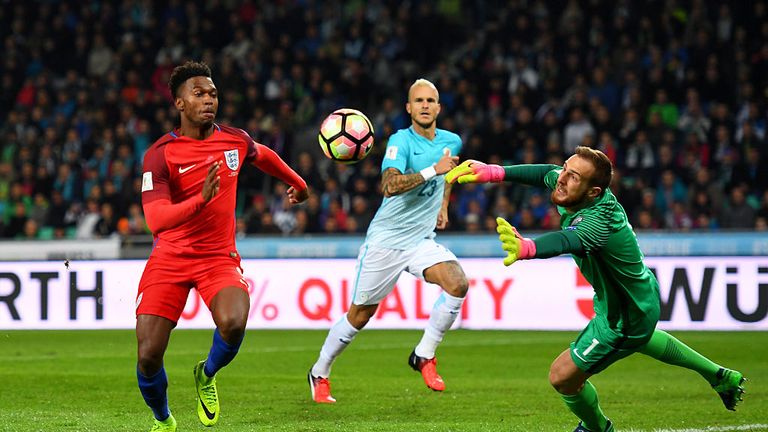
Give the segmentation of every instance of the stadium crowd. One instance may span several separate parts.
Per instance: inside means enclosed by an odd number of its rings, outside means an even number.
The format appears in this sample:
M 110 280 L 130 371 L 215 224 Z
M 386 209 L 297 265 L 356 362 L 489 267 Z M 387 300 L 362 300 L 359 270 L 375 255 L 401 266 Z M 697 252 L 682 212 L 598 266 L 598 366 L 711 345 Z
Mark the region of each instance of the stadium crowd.
M 603 149 L 617 168 L 612 188 L 637 230 L 768 229 L 768 182 L 765 103 L 768 92 L 768 8 L 765 1 L 719 2 L 712 0 L 571 0 L 564 2 L 547 0 L 409 2 L 390 0 L 352 1 L 152 1 L 53 1 L 11 2 L 0 8 L 0 32 L 4 50 L 0 71 L 0 232 L 4 238 L 85 238 L 148 233 L 141 211 L 140 186 L 143 153 L 154 140 L 173 129 L 178 118 L 166 84 L 172 68 L 190 58 L 210 64 L 221 99 L 218 122 L 244 128 L 253 138 L 278 152 L 308 181 L 314 193 L 307 204 L 292 209 L 284 198 L 285 187 L 252 169 L 241 175 L 237 216 L 237 234 L 363 233 L 380 202 L 379 167 L 389 134 L 411 124 L 404 107 L 407 87 L 420 76 L 437 84 L 443 109 L 437 126 L 460 133 L 464 142 L 463 157 L 498 163 L 559 163 L 579 144 Z M 486 233 L 495 229 L 494 217 L 503 216 L 524 231 L 556 228 L 559 218 L 541 190 L 508 184 L 485 186 L 464 185 L 453 188 L 451 230 Z M 377 132 L 374 153 L 357 165 L 336 164 L 322 157 L 315 134 L 323 117 L 338 107 L 356 107 L 369 115 Z

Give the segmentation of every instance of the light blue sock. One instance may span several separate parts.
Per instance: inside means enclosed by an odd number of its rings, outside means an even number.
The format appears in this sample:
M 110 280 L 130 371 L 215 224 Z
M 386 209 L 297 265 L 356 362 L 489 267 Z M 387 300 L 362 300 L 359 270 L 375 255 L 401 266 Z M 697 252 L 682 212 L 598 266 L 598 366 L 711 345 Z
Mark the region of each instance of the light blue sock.
M 431 312 L 430 318 L 422 338 L 414 350 L 417 356 L 429 359 L 435 357 L 435 352 L 438 346 L 442 341 L 445 334 L 453 324 L 459 315 L 464 299 L 463 297 L 455 297 L 443 292 L 435 303 Z

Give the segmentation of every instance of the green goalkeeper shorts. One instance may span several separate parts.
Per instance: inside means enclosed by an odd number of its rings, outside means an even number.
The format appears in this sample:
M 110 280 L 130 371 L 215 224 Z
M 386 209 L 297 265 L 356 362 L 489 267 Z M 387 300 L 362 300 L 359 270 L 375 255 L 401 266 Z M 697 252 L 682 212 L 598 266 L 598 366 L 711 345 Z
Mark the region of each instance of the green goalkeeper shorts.
M 647 344 L 655 328 L 636 330 L 634 335 L 630 337 L 621 334 L 610 328 L 603 316 L 597 315 L 591 320 L 587 326 L 570 345 L 570 355 L 576 365 L 581 371 L 591 374 L 599 373 L 615 362 L 638 351 Z

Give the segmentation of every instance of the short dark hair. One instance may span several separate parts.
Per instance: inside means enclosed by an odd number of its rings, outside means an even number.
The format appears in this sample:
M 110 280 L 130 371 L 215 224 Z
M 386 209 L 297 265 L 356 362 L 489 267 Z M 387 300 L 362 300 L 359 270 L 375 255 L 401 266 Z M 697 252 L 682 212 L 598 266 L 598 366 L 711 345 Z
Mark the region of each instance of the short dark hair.
M 601 194 L 609 188 L 612 179 L 613 171 L 612 162 L 602 151 L 584 146 L 578 146 L 575 151 L 575 154 L 588 160 L 592 163 L 595 168 L 595 172 L 590 181 L 590 185 L 602 188 Z
M 174 68 L 170 77 L 168 85 L 172 95 L 175 99 L 177 97 L 177 93 L 179 88 L 184 82 L 193 77 L 200 76 L 211 77 L 211 71 L 208 65 L 204 62 L 200 62 L 186 61 L 188 62 Z

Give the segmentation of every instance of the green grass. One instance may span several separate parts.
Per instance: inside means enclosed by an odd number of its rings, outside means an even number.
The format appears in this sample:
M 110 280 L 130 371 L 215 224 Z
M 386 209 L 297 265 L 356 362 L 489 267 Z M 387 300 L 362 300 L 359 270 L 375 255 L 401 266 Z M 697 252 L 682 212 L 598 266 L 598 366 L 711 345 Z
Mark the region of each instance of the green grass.
M 406 365 L 407 357 L 420 336 L 420 331 L 363 331 L 334 366 L 333 393 L 339 402 L 331 406 L 311 403 L 305 377 L 325 337 L 326 331 L 249 331 L 238 358 L 218 375 L 222 414 L 214 430 L 202 427 L 196 417 L 192 370 L 195 362 L 205 357 L 210 343 L 211 331 L 174 331 L 165 360 L 169 381 L 169 400 L 182 431 L 571 431 L 577 422 L 548 384 L 547 375 L 551 360 L 565 348 L 576 332 L 453 331 L 439 349 L 439 369 L 449 386 L 444 393 L 429 392 L 419 376 Z M 0 333 L 0 431 L 147 431 L 153 420 L 137 389 L 135 374 L 135 338 L 132 331 L 5 331 Z M 622 360 L 591 380 L 598 389 L 604 410 L 620 430 L 647 431 L 665 429 L 764 430 L 759 427 L 736 429 L 739 425 L 768 424 L 768 333 L 674 332 L 679 338 L 719 362 L 742 371 L 748 378 L 746 400 L 736 413 L 724 410 L 718 397 L 697 374 L 638 355 Z

